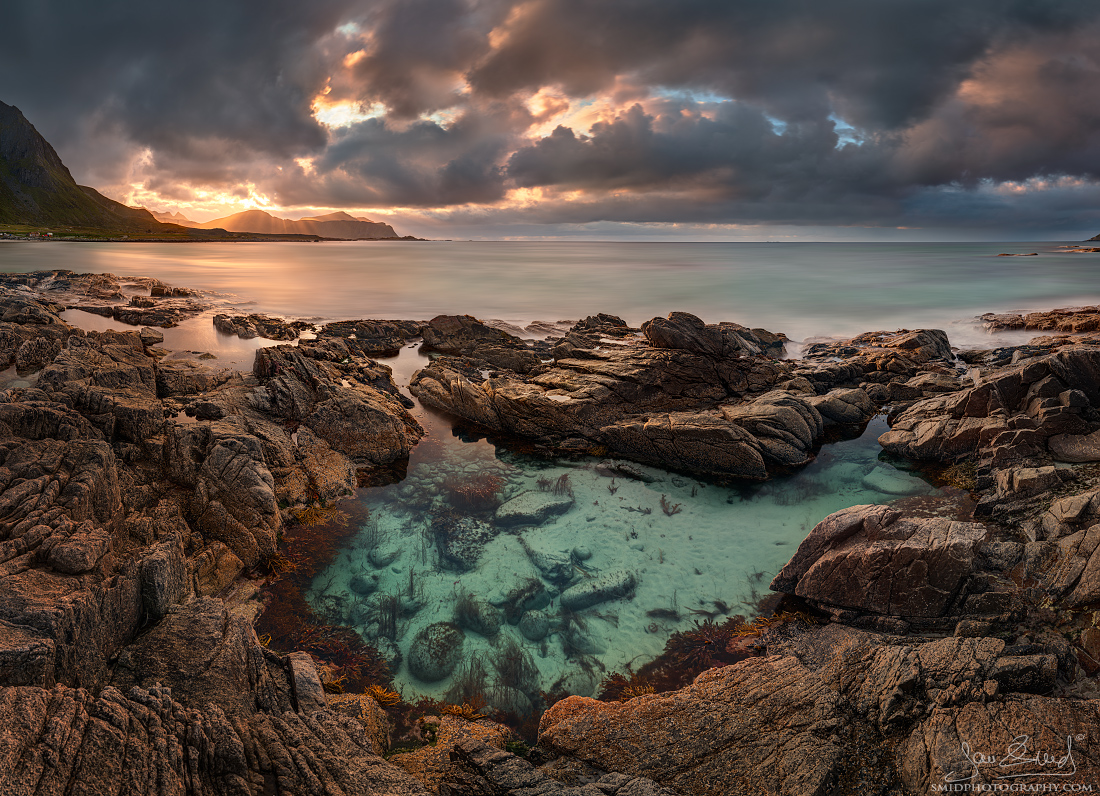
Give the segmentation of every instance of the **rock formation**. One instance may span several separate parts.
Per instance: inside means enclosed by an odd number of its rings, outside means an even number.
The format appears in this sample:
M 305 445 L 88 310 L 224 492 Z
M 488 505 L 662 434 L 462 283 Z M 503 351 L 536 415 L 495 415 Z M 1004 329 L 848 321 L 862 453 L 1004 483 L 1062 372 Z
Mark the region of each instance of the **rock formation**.
M 170 358 L 153 323 L 200 310 L 197 296 L 151 281 L 49 271 L 0 279 L 0 349 L 27 381 L 0 391 L 0 793 L 254 794 L 281 793 L 673 796 L 677 794 L 918 794 L 954 782 L 1003 783 L 992 757 L 1010 761 L 1017 782 L 1092 784 L 1100 781 L 1100 628 L 1100 479 L 1090 463 L 1100 460 L 1100 348 L 1066 337 L 968 355 L 960 368 L 942 331 L 871 332 L 847 341 L 810 346 L 804 360 L 776 360 L 782 336 L 676 312 L 634 329 L 611 315 L 591 316 L 554 339 L 532 344 L 466 316 L 442 316 L 426 322 L 357 320 L 330 324 L 314 339 L 259 349 L 248 375 Z M 529 750 L 468 704 L 417 725 L 426 745 L 387 759 L 391 718 L 369 694 L 328 695 L 315 661 L 304 652 L 274 653 L 256 637 L 256 584 L 240 575 L 277 557 L 282 530 L 305 511 L 331 505 L 365 478 L 406 456 L 423 434 L 386 367 L 368 358 L 418 337 L 440 356 L 413 378 L 419 399 L 491 432 L 523 437 L 547 451 L 607 451 L 600 471 L 644 479 L 643 461 L 705 474 L 760 479 L 801 466 L 823 445 L 885 409 L 893 421 L 881 444 L 891 453 L 949 472 L 979 499 L 973 516 L 949 517 L 889 506 L 855 506 L 821 520 L 774 579 L 782 611 L 729 640 L 732 664 L 707 669 L 683 689 L 606 702 L 574 695 L 556 702 L 541 718 L 537 747 Z M 496 606 L 469 594 L 450 621 L 425 629 L 408 664 L 426 682 L 460 665 L 465 633 L 494 636 L 514 601 L 528 608 L 519 630 L 534 641 L 554 633 L 544 613 L 552 595 L 537 580 Z M 554 595 L 575 611 L 627 595 L 637 586 L 634 573 L 612 568 Z M 491 506 L 508 525 L 539 524 L 573 500 L 565 491 Z M 484 527 L 457 519 L 445 557 L 453 569 L 467 567 L 487 541 Z M 83 332 L 59 316 L 76 305 L 147 324 L 126 332 Z M 527 555 L 551 582 L 589 552 L 558 558 L 531 547 Z M 226 316 L 233 333 L 275 334 L 286 323 Z M 497 689 L 488 704 L 529 713 L 531 701 L 517 689 Z M 350 587 L 368 597 L 376 587 L 364 573 Z M 393 561 L 382 547 L 372 551 L 380 567 Z

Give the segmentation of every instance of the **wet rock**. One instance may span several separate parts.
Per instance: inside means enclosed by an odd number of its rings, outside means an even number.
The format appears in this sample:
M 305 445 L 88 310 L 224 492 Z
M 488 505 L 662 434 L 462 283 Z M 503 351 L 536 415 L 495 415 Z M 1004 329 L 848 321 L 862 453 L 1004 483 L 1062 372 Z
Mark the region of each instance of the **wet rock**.
M 928 493 L 930 487 L 924 482 L 892 467 L 881 466 L 875 468 L 861 479 L 862 486 L 867 489 L 885 494 L 902 496 Z
M 683 412 L 622 420 L 601 428 L 599 437 L 606 447 L 621 455 L 654 465 L 707 474 L 726 474 L 748 479 L 763 480 L 769 476 L 762 451 L 764 446 L 749 432 L 717 412 L 697 413 Z M 776 452 L 782 456 L 783 451 L 776 445 Z
M 1087 435 L 1054 435 L 1048 441 L 1048 448 L 1055 461 L 1076 463 L 1100 461 L 1100 430 Z
M 807 396 L 807 402 L 816 409 L 827 424 L 855 425 L 867 422 L 875 412 L 870 396 L 861 388 L 833 390 L 822 396 Z
M 353 576 L 349 581 L 349 588 L 357 594 L 364 596 L 370 595 L 377 591 L 380 585 L 380 577 L 376 574 L 358 574 Z
M 310 655 L 304 652 L 294 652 L 287 655 L 287 663 L 295 708 L 302 713 L 311 713 L 315 711 L 324 709 L 327 705 L 325 693 L 315 665 Z
M 1019 456 L 1038 456 L 1045 450 L 1048 438 L 1065 435 L 1081 435 L 1092 430 L 1087 419 L 1095 416 L 1096 410 L 1088 396 L 1100 395 L 1100 348 L 1080 346 L 1061 349 L 1055 353 L 994 371 L 973 388 L 916 402 L 896 418 L 890 431 L 879 437 L 880 444 L 889 452 L 910 458 L 944 461 L 953 461 L 981 450 L 1005 460 L 1012 452 Z
M 884 506 L 858 506 L 830 515 L 813 529 L 771 584 L 773 590 L 794 594 L 817 603 L 902 617 L 933 617 L 943 615 L 953 603 L 972 569 L 977 545 L 989 531 L 982 525 L 938 519 L 902 519 L 900 514 Z
M 206 545 L 193 559 L 194 591 L 199 596 L 212 596 L 220 593 L 231 584 L 244 567 L 242 561 L 223 543 L 215 541 Z
M 341 339 L 327 339 L 319 345 L 277 346 L 257 350 L 253 371 L 264 385 L 253 393 L 251 400 L 254 409 L 290 420 L 302 422 L 330 446 L 363 467 L 385 464 L 408 455 L 414 445 L 423 435 L 423 431 L 401 402 L 388 368 L 352 355 Z
M 556 495 L 544 492 L 527 491 L 507 501 L 498 507 L 495 514 L 495 523 L 505 527 L 540 525 L 552 518 L 567 512 L 574 505 L 574 498 L 570 495 Z
M 213 324 L 221 333 L 238 336 L 242 339 L 250 339 L 258 337 L 275 340 L 296 340 L 302 331 L 312 328 L 312 324 L 300 321 L 288 322 L 282 319 L 264 315 L 232 316 L 217 313 L 213 318 Z
M 376 755 L 366 729 L 353 718 L 322 709 L 306 717 L 289 711 L 230 716 L 214 705 L 201 711 L 181 705 L 167 687 L 132 688 L 125 694 L 110 686 L 96 696 L 84 690 L 59 686 L 53 689 L 0 688 L 0 720 L 6 728 L 6 747 L 0 758 L 0 786 L 5 792 L 22 793 L 27 782 L 42 796 L 59 796 L 80 791 L 158 796 L 168 793 L 248 794 L 262 791 L 265 780 L 282 793 L 306 793 L 318 788 L 335 793 L 384 793 L 390 796 L 429 796 L 421 783 Z M 42 749 L 55 750 L 43 756 Z
M 601 475 L 612 477 L 617 476 L 645 483 L 654 483 L 660 480 L 660 475 L 626 461 L 605 460 L 596 465 L 596 471 Z
M 141 565 L 141 590 L 143 606 L 146 615 L 155 622 L 166 615 L 172 606 L 182 601 L 190 594 L 192 587 L 191 573 L 185 557 L 182 538 L 177 533 L 170 539 L 155 546 L 149 554 L 143 558 Z
M 173 697 L 188 707 L 201 708 L 213 703 L 227 713 L 248 714 L 257 701 L 268 710 L 292 710 L 293 706 L 291 687 L 282 673 L 282 665 L 278 658 L 261 648 L 247 619 L 229 613 L 221 600 L 205 597 L 188 604 L 174 607 L 159 623 L 125 649 L 112 676 L 112 685 L 124 692 L 135 686 L 149 688 L 157 684 L 171 688 Z
M 149 327 L 143 327 L 139 329 L 139 336 L 143 344 L 148 347 L 161 344 L 164 340 L 164 335 L 160 330 Z
M 389 566 L 399 558 L 403 551 L 401 547 L 394 543 L 389 542 L 373 548 L 368 554 L 368 558 L 372 566 L 381 569 Z
M 583 581 L 563 591 L 560 596 L 560 603 L 563 608 L 574 611 L 580 611 L 603 602 L 624 597 L 632 593 L 637 584 L 637 578 L 633 573 L 625 570 L 612 570 L 598 577 Z
M 479 634 L 487 638 L 495 637 L 499 632 L 502 622 L 500 611 L 488 603 L 476 597 L 463 594 L 459 599 L 456 605 L 454 621 L 459 627 Z
M 1084 606 L 1100 599 L 1100 523 L 1068 535 L 1057 542 L 1057 559 L 1053 566 L 1039 570 L 1045 585 L 1062 598 L 1066 607 L 1073 608 Z
M 723 358 L 760 354 L 767 347 L 750 329 L 728 322 L 709 326 L 696 316 L 683 312 L 672 312 L 665 318 L 655 318 L 643 324 L 641 330 L 650 345 L 656 348 L 682 350 L 710 357 Z M 786 339 L 783 335 L 771 335 L 770 344 Z M 778 350 L 782 351 L 781 341 Z
M 137 334 L 131 333 L 108 333 L 68 338 L 63 349 L 40 374 L 37 386 L 82 413 L 111 441 L 123 441 L 141 446 L 159 431 L 164 422 L 164 410 L 156 395 L 156 361 L 147 354 Z
M 519 622 L 518 627 L 522 635 L 530 641 L 540 641 L 548 634 L 550 627 L 549 618 L 541 611 L 527 611 L 521 618 Z
M 1052 655 L 1006 656 L 999 657 L 991 678 L 996 680 L 1004 691 L 1044 694 L 1053 690 L 1057 681 L 1058 667 L 1057 659 Z
M 445 568 L 459 572 L 467 572 L 476 569 L 485 545 L 496 536 L 497 530 L 484 521 L 468 516 L 456 518 L 452 515 L 441 515 L 433 519 L 432 530 L 440 556 L 440 562 Z
M 545 550 L 533 545 L 525 539 L 521 537 L 520 542 L 532 563 L 545 579 L 560 587 L 574 577 L 574 568 L 571 553 Z
M 661 787 L 651 780 L 614 773 L 593 777 L 593 781 L 582 789 L 567 786 L 535 768 L 527 761 L 471 738 L 455 745 L 450 754 L 452 763 L 443 779 L 441 791 L 451 794 L 536 794 L 569 796 L 573 794 L 617 796 L 674 796 L 674 792 Z
M 437 682 L 449 676 L 461 659 L 464 636 L 461 630 L 452 624 L 439 622 L 427 626 L 417 633 L 409 648 L 407 659 L 408 671 L 418 679 L 427 683 Z
M 451 716 L 440 716 L 435 727 L 435 742 L 413 751 L 394 754 L 389 761 L 404 770 L 421 782 L 434 793 L 464 794 L 469 792 L 462 790 L 448 790 L 450 784 L 442 784 L 447 778 L 452 765 L 451 758 L 457 746 L 464 744 L 484 745 L 487 749 L 502 750 L 511 736 L 506 727 L 484 719 L 474 722 Z
M 406 342 L 418 336 L 424 323 L 416 321 L 386 320 L 360 320 L 356 321 L 344 321 L 326 324 L 319 332 L 319 336 L 341 337 L 349 346 L 364 356 L 395 356 Z
M 216 370 L 207 366 L 187 360 L 164 360 L 158 364 L 156 379 L 157 395 L 162 398 L 174 396 L 194 395 L 212 390 L 218 386 L 227 382 L 232 377 L 232 372 L 224 369 Z
M 52 362 L 61 350 L 61 342 L 55 339 L 35 338 L 22 343 L 16 351 L 14 360 L 17 373 L 21 375 L 26 374 L 40 370 Z
M 551 603 L 551 596 L 542 582 L 535 578 L 529 578 L 496 598 L 492 599 L 491 603 L 504 609 L 507 621 L 514 625 L 518 623 L 524 612 L 531 610 L 540 610 L 545 608 Z
M 845 359 L 844 366 L 865 374 L 881 373 L 913 377 L 922 366 L 936 360 L 952 362 L 953 356 L 947 335 L 941 330 L 905 330 L 897 332 L 867 332 L 849 340 L 835 343 L 815 343 L 806 347 L 803 352 L 804 359 L 812 361 L 818 360 Z
M 283 524 L 275 494 L 274 479 L 266 464 L 262 441 L 244 430 L 243 423 L 234 418 L 210 424 L 168 424 L 165 448 L 165 462 L 169 476 L 182 485 L 193 487 L 189 516 L 196 528 L 207 538 L 225 543 L 247 567 L 254 566 L 261 558 L 275 553 L 277 534 Z
M 539 365 L 539 356 L 530 351 L 522 340 L 485 324 L 471 316 L 437 316 L 422 327 L 421 332 L 423 339 L 423 350 L 480 359 L 495 367 L 502 368 L 519 373 L 527 373 Z
M 1071 477 L 1068 471 L 1050 466 L 1045 467 L 1009 468 L 996 471 L 995 478 L 998 497 L 1027 497 L 1060 487 Z
M 1025 315 L 1015 314 L 1000 314 L 988 313 L 981 316 L 984 326 L 990 330 L 1013 329 L 1026 329 L 1075 333 L 1090 332 L 1100 330 L 1100 307 L 1092 306 L 1085 306 L 1030 313 Z
M 526 381 L 507 375 L 484 378 L 471 373 L 454 360 L 440 360 L 415 374 L 409 387 L 424 405 L 443 409 L 489 429 L 508 432 L 574 451 L 601 448 L 632 460 L 699 472 L 761 478 L 768 476 L 761 451 L 777 464 L 809 461 L 804 450 L 784 444 L 788 415 L 793 412 L 801 426 L 810 421 L 818 434 L 822 421 L 814 408 L 803 402 L 794 407 L 791 395 L 772 396 L 750 411 L 738 403 L 716 410 L 714 405 L 752 395 L 755 399 L 778 381 L 786 366 L 757 356 L 719 357 L 701 343 L 687 348 L 656 348 L 638 341 L 630 345 L 606 345 L 593 335 L 572 332 L 556 349 L 554 365 L 537 369 Z M 756 423 L 766 431 L 759 440 L 738 424 Z M 637 340 L 628 329 L 624 339 Z

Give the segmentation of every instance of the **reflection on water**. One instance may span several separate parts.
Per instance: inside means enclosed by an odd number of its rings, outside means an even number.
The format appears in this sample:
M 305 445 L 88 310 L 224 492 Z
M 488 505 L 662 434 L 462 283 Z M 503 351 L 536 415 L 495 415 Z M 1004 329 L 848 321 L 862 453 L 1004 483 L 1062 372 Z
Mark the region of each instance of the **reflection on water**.
M 615 313 L 634 325 L 674 310 L 691 312 L 710 322 L 726 320 L 782 332 L 797 341 L 814 335 L 847 336 L 878 329 L 946 328 L 955 346 L 976 347 L 995 345 L 971 319 L 980 313 L 1098 303 L 1093 257 L 1058 253 L 1055 243 L 813 244 L 711 243 L 459 242 L 416 242 L 140 244 L 136 243 L 4 242 L 0 271 L 24 271 L 57 268 L 155 277 L 167 283 L 209 291 L 239 307 L 298 318 L 427 318 L 443 313 L 502 319 L 524 325 L 533 320 L 575 319 L 599 312 Z M 1035 258 L 997 258 L 999 252 L 1039 252 Z
M 158 347 L 177 353 L 178 357 L 190 354 L 207 364 L 221 368 L 226 367 L 250 373 L 254 362 L 255 352 L 260 348 L 279 345 L 283 342 L 259 338 L 245 339 L 219 331 L 213 324 L 214 311 L 208 311 L 183 321 L 177 326 L 159 330 L 165 339 Z M 119 322 L 115 319 L 76 309 L 69 309 L 59 315 L 63 320 L 70 325 L 89 331 L 133 331 L 142 327 Z
M 601 459 L 547 460 L 518 453 L 453 429 L 448 419 L 418 407 L 416 414 L 429 433 L 413 453 L 406 479 L 396 485 L 362 490 L 358 497 L 370 514 L 333 564 L 315 578 L 306 598 L 325 622 L 352 626 L 394 662 L 395 679 L 407 697 L 418 694 L 460 701 L 475 679 L 498 708 L 520 712 L 537 703 L 539 689 L 591 695 L 605 673 L 658 656 L 669 634 L 703 617 L 743 613 L 765 593 L 772 575 L 786 562 L 809 530 L 828 513 L 850 506 L 934 492 L 926 482 L 881 460 L 876 439 L 887 427 L 881 418 L 873 420 L 861 438 L 826 446 L 813 464 L 791 477 L 739 487 L 723 486 L 651 467 Z M 403 376 L 424 360 L 408 348 L 391 365 Z

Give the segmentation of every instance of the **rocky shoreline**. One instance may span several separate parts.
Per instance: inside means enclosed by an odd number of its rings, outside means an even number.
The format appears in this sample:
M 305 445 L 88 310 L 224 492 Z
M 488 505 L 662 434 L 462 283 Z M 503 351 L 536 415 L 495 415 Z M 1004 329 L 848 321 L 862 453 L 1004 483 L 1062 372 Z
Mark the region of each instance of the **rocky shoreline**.
M 593 316 L 539 341 L 525 340 L 465 315 L 416 320 L 347 320 L 317 328 L 266 316 L 219 313 L 211 320 L 223 334 L 288 341 L 257 350 L 251 374 L 232 371 L 164 349 L 160 330 L 213 310 L 205 296 L 155 281 L 58 271 L 0 276 L 0 347 L 9 369 L 0 407 L 0 793 L 616 794 L 916 794 L 954 783 L 1050 783 L 1100 786 L 1100 338 L 1093 338 L 1096 307 L 987 322 L 1059 333 L 1019 346 L 957 353 L 941 330 L 881 331 L 808 347 L 801 360 L 781 360 L 784 336 L 675 312 L 633 328 L 612 315 Z M 857 506 L 829 516 L 815 527 L 771 584 L 784 600 L 770 620 L 696 639 L 709 666 L 685 688 L 658 694 L 639 677 L 614 701 L 568 696 L 545 711 L 532 750 L 466 704 L 418 725 L 424 745 L 394 755 L 395 718 L 381 681 L 372 694 L 327 694 L 317 661 L 305 652 L 274 653 L 252 627 L 264 607 L 261 574 L 278 568 L 286 530 L 323 515 L 361 484 L 394 476 L 424 433 L 387 366 L 375 361 L 417 340 L 438 356 L 412 378 L 410 389 L 422 404 L 547 454 L 598 455 L 617 467 L 634 461 L 719 479 L 766 480 L 802 468 L 830 441 L 856 435 L 879 412 L 891 418 L 883 449 L 953 479 L 977 499 L 971 517 L 925 516 L 884 506 Z M 76 307 L 135 327 L 127 332 L 85 332 L 60 317 Z

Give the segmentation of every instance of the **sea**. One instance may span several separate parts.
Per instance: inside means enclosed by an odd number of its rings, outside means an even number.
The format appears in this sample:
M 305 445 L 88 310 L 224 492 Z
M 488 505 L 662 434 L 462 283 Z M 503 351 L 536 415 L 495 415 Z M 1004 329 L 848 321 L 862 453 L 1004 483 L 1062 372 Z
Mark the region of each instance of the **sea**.
M 884 456 L 876 440 L 888 427 L 878 416 L 857 437 L 825 443 L 811 466 L 763 484 L 715 481 L 641 465 L 628 478 L 597 456 L 545 459 L 492 439 L 417 404 L 413 412 L 428 432 L 398 483 L 358 490 L 361 525 L 306 591 L 313 613 L 327 623 L 351 627 L 386 656 L 402 694 L 456 701 L 472 677 L 481 679 L 484 693 L 511 712 L 538 711 L 543 691 L 596 695 L 604 676 L 637 668 L 660 653 L 672 633 L 755 611 L 771 579 L 817 522 L 834 511 L 859 504 L 895 503 L 915 512 L 953 511 L 962 498 L 922 471 Z M 847 337 L 866 331 L 941 327 L 958 348 L 989 348 L 1026 342 L 1032 332 L 987 333 L 978 315 L 1100 303 L 1099 254 L 1069 254 L 1066 243 L 805 243 L 429 242 L 103 244 L 54 242 L 0 242 L 0 272 L 58 269 L 155 277 L 169 284 L 200 289 L 219 310 L 266 313 L 318 322 L 341 319 L 423 319 L 460 312 L 522 329 L 535 321 L 572 321 L 603 311 L 635 324 L 674 311 L 689 311 L 709 322 L 728 321 L 787 334 L 791 357 L 808 341 Z M 493 505 L 474 509 L 460 501 L 457 485 L 487 476 L 498 479 L 497 503 L 552 489 L 573 499 L 566 511 L 520 529 L 498 522 Z M 248 370 L 255 349 L 275 341 L 241 341 L 213 330 L 210 313 L 166 331 L 165 347 L 213 353 L 221 362 Z M 475 525 L 486 544 L 475 562 L 459 566 L 441 554 L 440 528 L 458 514 Z M 562 608 L 560 594 L 595 579 L 633 583 L 628 592 L 578 611 Z M 414 344 L 387 360 L 401 389 L 428 360 Z M 433 634 L 458 647 L 427 675 L 423 657 Z M 116 321 L 73 310 L 65 318 L 85 328 L 123 328 Z M 517 655 L 525 676 L 515 683 Z

